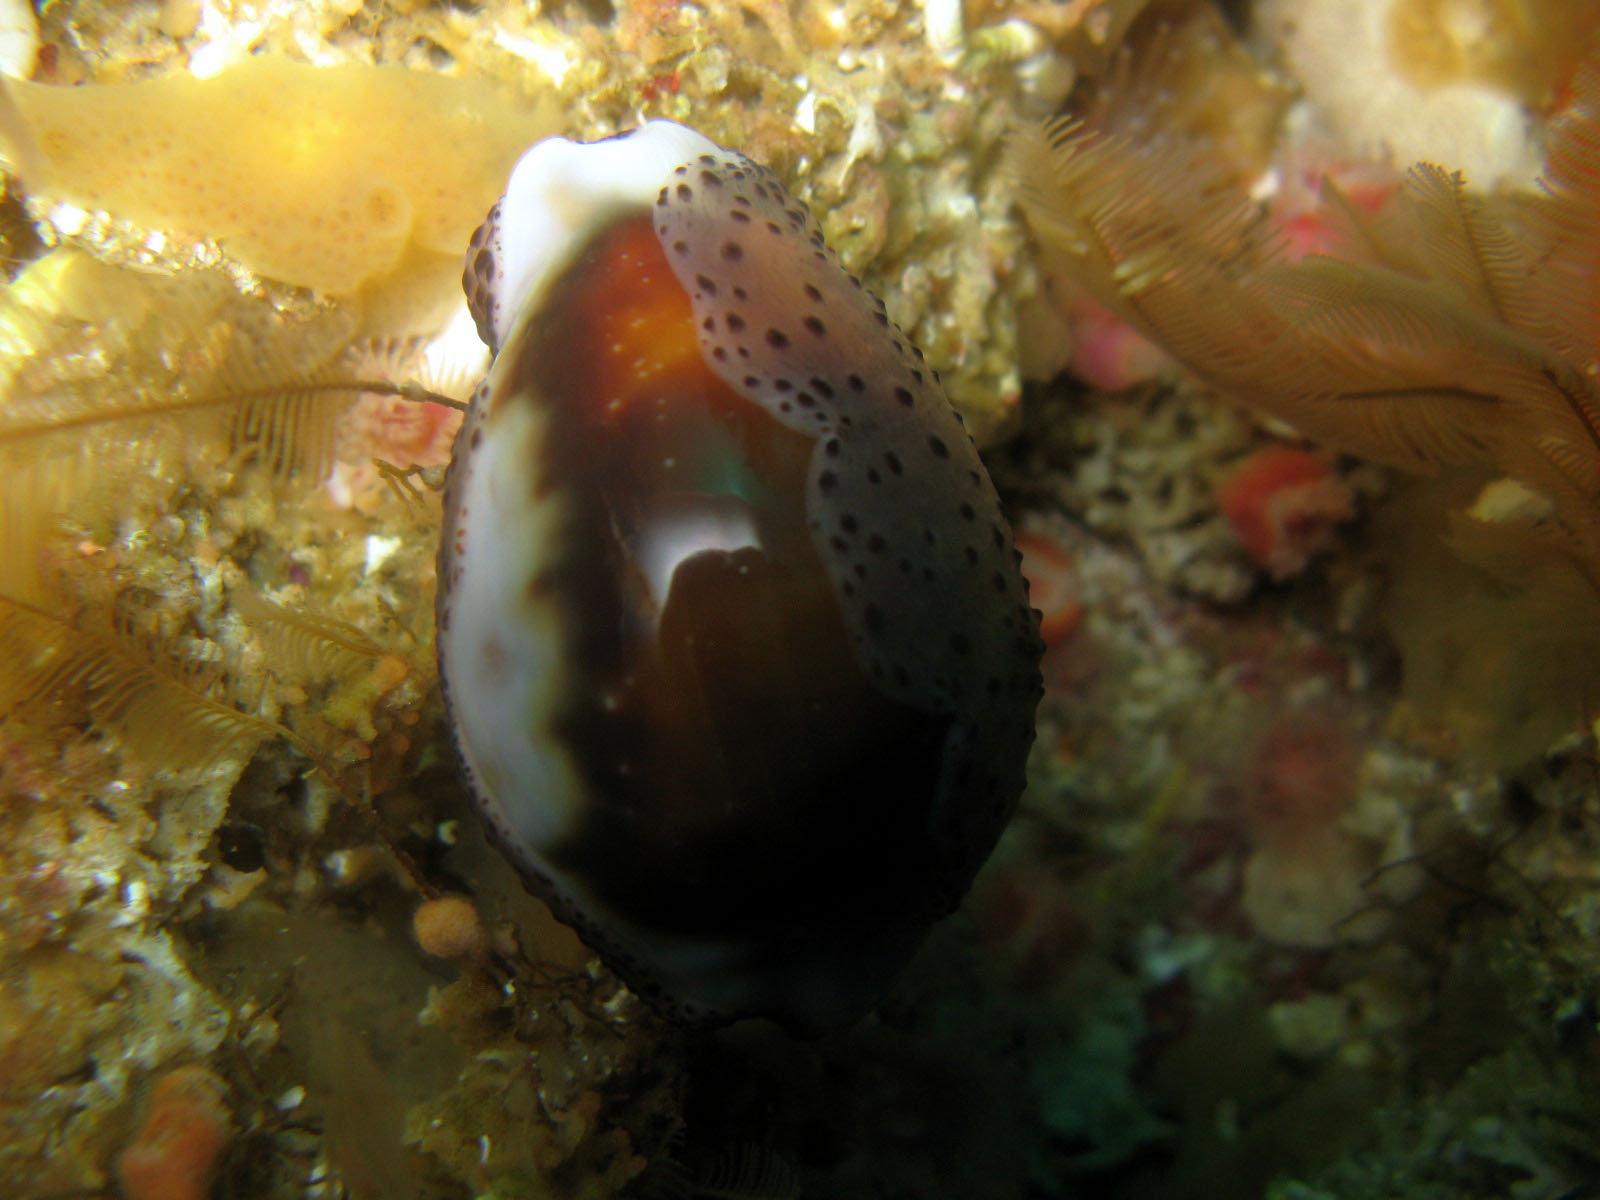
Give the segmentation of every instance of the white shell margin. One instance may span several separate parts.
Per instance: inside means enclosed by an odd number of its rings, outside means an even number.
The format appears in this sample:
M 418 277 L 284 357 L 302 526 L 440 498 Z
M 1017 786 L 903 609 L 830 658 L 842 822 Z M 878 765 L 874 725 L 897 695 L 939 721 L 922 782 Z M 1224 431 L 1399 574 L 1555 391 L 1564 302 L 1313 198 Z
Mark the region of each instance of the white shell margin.
M 718 153 L 719 147 L 697 131 L 668 120 L 653 120 L 628 133 L 598 142 L 579 143 L 563 138 L 550 138 L 533 145 L 514 167 L 500 209 L 497 252 L 498 300 L 495 316 L 496 345 L 504 346 L 529 298 L 537 296 L 595 232 L 628 210 L 647 210 L 677 167 L 704 153 Z

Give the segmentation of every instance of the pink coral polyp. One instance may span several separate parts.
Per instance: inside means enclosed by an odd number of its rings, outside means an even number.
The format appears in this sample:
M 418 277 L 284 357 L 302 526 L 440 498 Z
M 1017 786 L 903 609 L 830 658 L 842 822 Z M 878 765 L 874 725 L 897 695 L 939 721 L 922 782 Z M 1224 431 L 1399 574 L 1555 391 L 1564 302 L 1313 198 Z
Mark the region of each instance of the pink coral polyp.
M 1248 556 L 1276 580 L 1289 579 L 1303 570 L 1312 557 L 1328 545 L 1335 527 L 1354 516 L 1353 495 L 1348 485 L 1320 456 L 1293 447 L 1272 447 L 1252 452 L 1218 488 L 1218 504 Z

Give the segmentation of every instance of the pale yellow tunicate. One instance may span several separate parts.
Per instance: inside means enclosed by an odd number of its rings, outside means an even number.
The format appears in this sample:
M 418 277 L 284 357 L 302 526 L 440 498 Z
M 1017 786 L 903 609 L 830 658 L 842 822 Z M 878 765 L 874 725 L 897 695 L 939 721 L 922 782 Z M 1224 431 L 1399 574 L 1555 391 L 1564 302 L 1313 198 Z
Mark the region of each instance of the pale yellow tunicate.
M 400 67 L 353 65 L 322 67 L 258 55 L 207 80 L 179 74 L 145 82 L 61 88 L 17 81 L 7 85 L 36 147 L 13 147 L 31 191 L 172 235 L 213 241 L 257 275 L 338 295 L 350 295 L 396 268 L 408 251 L 458 255 L 500 192 L 513 163 L 532 142 L 555 131 L 553 106 L 514 102 L 491 86 Z

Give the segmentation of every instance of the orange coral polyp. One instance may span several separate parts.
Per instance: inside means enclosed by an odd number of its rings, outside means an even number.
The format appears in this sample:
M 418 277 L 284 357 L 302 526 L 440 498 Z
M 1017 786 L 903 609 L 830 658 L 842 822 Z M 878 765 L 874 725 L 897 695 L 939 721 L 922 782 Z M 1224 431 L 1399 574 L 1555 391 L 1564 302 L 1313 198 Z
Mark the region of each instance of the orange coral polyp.
M 1065 549 L 1047 537 L 1031 531 L 1020 530 L 1015 533 L 1015 545 L 1023 556 L 1022 571 L 1029 585 L 1029 603 L 1041 613 L 1040 634 L 1047 648 L 1065 640 L 1079 627 L 1083 613 L 1074 564 Z
M 1302 571 L 1312 557 L 1327 545 L 1335 526 L 1353 516 L 1353 498 L 1349 488 L 1319 455 L 1292 447 L 1271 447 L 1254 452 L 1218 487 L 1217 498 L 1221 510 L 1250 559 L 1280 581 Z

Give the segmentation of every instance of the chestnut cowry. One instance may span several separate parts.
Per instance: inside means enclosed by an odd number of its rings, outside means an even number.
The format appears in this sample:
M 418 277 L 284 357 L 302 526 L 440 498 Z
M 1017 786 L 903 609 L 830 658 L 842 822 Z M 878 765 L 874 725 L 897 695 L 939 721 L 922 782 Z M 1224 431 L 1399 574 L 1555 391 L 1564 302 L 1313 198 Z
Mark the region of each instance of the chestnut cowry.
M 438 647 L 449 718 L 473 797 L 521 876 L 636 990 L 672 1016 L 700 1024 L 764 1014 L 805 1032 L 838 1027 L 873 1007 L 935 920 L 956 906 L 1019 798 L 1040 689 L 1038 624 L 993 484 L 933 371 L 825 244 L 819 226 L 770 171 L 682 126 L 655 120 L 630 133 L 588 144 L 550 138 L 527 152 L 469 250 L 465 280 L 472 312 L 495 357 L 459 434 L 449 478 L 439 564 Z

